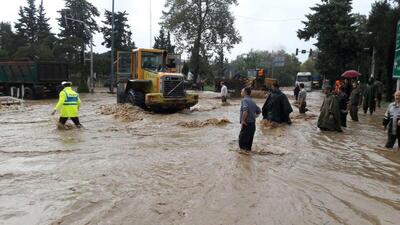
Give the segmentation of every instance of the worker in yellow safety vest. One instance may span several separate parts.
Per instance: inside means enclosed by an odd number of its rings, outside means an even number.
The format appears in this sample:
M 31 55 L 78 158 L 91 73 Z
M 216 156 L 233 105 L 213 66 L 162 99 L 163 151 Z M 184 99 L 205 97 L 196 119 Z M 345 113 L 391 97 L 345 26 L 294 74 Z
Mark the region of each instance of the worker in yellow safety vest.
M 72 83 L 67 81 L 63 81 L 65 82 L 62 82 L 63 89 L 59 94 L 59 100 L 52 113 L 53 116 L 57 111 L 61 110 L 60 114 L 59 123 L 60 126 L 64 127 L 64 126 L 68 119 L 71 119 L 74 123 L 77 128 L 81 128 L 83 126 L 80 124 L 78 112 L 80 107 L 81 102 L 79 96 L 76 92 L 72 90 L 71 85 L 72 87 Z

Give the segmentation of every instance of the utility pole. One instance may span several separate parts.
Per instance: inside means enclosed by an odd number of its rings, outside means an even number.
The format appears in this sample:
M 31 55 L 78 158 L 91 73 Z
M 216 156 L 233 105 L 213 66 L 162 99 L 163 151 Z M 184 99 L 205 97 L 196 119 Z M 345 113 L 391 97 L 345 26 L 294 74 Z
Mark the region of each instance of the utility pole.
M 90 92 L 93 93 L 94 93 L 94 89 L 95 83 L 94 85 L 93 68 L 93 36 L 89 28 L 85 22 L 84 24 L 84 21 L 79 20 L 65 16 L 65 20 L 69 20 L 83 24 L 86 30 L 90 35 Z
M 376 49 L 374 46 L 373 49 L 371 63 L 371 77 L 374 78 L 375 78 L 375 63 L 376 65 L 375 59 L 376 53 Z
M 150 27 L 149 25 L 150 32 L 149 45 L 150 45 L 149 48 L 152 48 L 152 2 L 153 1 L 149 0 L 149 13 L 150 19 L 149 17 L 150 25 L 149 23 Z
M 111 32 L 112 30 L 111 39 L 111 66 L 110 79 L 109 77 L 110 83 L 110 88 L 109 86 L 110 93 L 114 93 L 114 43 L 115 45 L 114 40 L 115 42 L 114 37 L 115 33 L 114 29 L 115 25 L 114 10 L 114 0 L 112 0 L 112 15 Z

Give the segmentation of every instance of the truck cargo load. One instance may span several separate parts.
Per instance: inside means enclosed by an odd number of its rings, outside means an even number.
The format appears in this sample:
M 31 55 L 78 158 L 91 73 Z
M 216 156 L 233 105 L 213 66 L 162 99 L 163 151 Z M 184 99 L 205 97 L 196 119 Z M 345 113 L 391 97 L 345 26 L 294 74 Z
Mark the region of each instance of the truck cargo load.
M 0 64 L 0 94 L 3 95 L 21 98 L 30 99 L 52 97 L 57 96 L 59 87 L 61 82 L 69 79 L 68 64 L 61 62 L 46 62 L 24 61 L 2 61 Z

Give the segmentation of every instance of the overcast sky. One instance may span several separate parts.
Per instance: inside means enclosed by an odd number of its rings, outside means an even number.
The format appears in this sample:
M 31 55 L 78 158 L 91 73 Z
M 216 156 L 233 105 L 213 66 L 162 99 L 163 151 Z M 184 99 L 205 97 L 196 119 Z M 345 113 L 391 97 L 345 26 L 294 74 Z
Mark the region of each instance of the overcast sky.
M 290 53 L 294 53 L 296 48 L 305 49 L 313 48 L 312 42 L 305 42 L 297 38 L 296 32 L 299 28 L 303 28 L 301 21 L 305 19 L 305 15 L 311 12 L 309 8 L 320 2 L 319 0 L 238 0 L 239 5 L 233 8 L 234 15 L 236 16 L 236 26 L 242 37 L 242 42 L 235 47 L 228 56 L 230 59 L 234 59 L 239 54 L 247 52 L 251 49 L 258 50 L 276 50 L 283 49 Z M 150 0 L 115 0 L 115 11 L 126 11 L 130 14 L 129 19 L 129 24 L 133 32 L 133 39 L 138 47 L 150 47 Z M 0 9 L 0 21 L 13 22 L 17 22 L 19 6 L 26 5 L 26 0 L 0 0 L 3 3 Z M 60 15 L 56 12 L 64 7 L 64 0 L 44 0 L 44 4 L 47 15 L 50 19 L 53 33 L 58 33 L 58 27 L 56 19 Z M 161 13 L 164 6 L 165 0 L 151 0 L 152 22 L 152 32 L 153 36 L 157 35 L 159 30 L 158 24 Z M 368 15 L 372 4 L 376 0 L 353 0 L 353 12 Z M 101 13 L 101 17 L 97 19 L 101 26 L 105 9 L 111 10 L 111 0 L 88 0 L 98 8 Z M 101 45 L 104 37 L 100 34 L 96 34 L 95 39 L 95 52 L 101 52 L 108 51 L 105 47 Z M 299 57 L 303 61 L 307 56 Z M 36 0 L 38 5 L 41 0 Z

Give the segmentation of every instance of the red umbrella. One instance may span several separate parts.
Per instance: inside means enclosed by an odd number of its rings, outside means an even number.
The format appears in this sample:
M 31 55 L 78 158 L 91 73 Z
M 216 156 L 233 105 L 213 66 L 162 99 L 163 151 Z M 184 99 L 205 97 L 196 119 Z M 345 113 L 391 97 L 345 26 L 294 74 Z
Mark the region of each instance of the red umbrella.
M 347 70 L 349 71 L 345 71 L 341 76 L 344 78 L 355 78 L 361 76 L 361 73 L 357 72 L 359 71 L 353 70 Z

